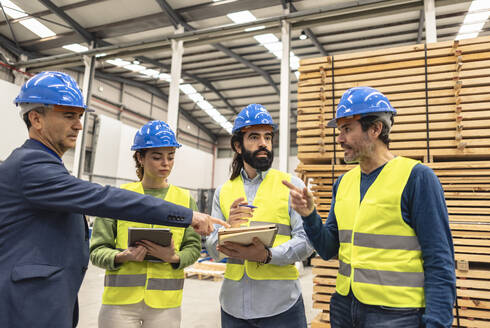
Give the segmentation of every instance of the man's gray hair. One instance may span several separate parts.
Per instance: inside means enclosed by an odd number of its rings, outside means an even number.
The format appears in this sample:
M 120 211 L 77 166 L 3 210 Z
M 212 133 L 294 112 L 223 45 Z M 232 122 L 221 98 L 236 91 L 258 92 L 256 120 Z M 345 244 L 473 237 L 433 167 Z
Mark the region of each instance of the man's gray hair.
M 19 114 L 22 119 L 24 118 L 24 114 L 25 114 L 35 109 L 48 107 L 47 105 L 36 103 L 23 103 L 21 104 L 20 105 L 20 109 L 21 107 Z

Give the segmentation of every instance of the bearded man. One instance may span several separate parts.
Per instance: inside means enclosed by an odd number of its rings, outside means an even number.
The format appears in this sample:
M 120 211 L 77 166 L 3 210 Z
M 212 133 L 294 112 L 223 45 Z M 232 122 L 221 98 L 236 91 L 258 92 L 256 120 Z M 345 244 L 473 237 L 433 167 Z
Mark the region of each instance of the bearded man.
M 229 242 L 217 247 L 217 230 L 207 238 L 206 245 L 211 257 L 218 258 L 218 251 L 229 256 L 220 295 L 221 313 L 221 328 L 258 327 L 307 327 L 305 311 L 295 262 L 305 260 L 313 251 L 309 246 L 300 215 L 292 209 L 289 197 L 289 189 L 280 182 L 285 179 L 302 190 L 305 186 L 300 179 L 287 173 L 272 169 L 274 132 L 277 128 L 268 112 L 262 105 L 252 104 L 243 109 L 236 118 L 232 132 L 231 147 L 235 153 L 232 164 L 232 173 L 230 179 L 215 191 L 212 215 L 227 221 L 232 227 L 268 224 L 276 224 L 279 230 L 272 248 L 268 248 L 257 239 L 251 245 L 245 246 Z

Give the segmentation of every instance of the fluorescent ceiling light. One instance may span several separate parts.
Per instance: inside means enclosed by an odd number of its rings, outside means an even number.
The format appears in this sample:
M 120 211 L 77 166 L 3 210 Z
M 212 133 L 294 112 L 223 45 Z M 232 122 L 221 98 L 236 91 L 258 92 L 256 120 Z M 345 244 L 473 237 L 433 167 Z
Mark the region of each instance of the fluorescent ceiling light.
M 252 27 L 245 29 L 245 33 L 246 32 L 254 31 L 264 29 L 267 27 L 263 26 L 255 26 L 257 27 Z
M 107 54 L 105 53 L 98 53 L 100 54 L 96 54 L 95 57 L 97 58 L 107 56 Z
M 192 93 L 194 94 L 189 94 L 187 95 L 190 99 L 196 103 L 201 102 L 199 101 L 204 101 L 204 97 L 201 94 L 197 93 Z
M 158 78 L 160 73 L 156 70 L 152 69 L 144 69 L 146 70 L 142 70 L 140 73 L 149 77 L 156 78 Z
M 56 33 L 51 30 L 36 19 L 32 18 L 28 18 L 30 19 L 20 20 L 22 21 L 18 22 L 27 28 L 37 35 L 42 38 L 50 37 L 56 35 Z
M 230 135 L 232 133 L 232 129 L 233 125 L 229 122 L 226 123 L 221 125 Z
M 263 45 L 266 44 L 270 43 L 279 42 L 279 40 L 274 34 L 270 33 L 266 34 L 263 34 L 254 36 L 254 37 L 257 41 Z
M 272 43 L 269 43 L 262 45 L 266 48 L 271 52 L 273 53 L 276 52 L 281 52 L 282 50 L 282 42 L 276 42 Z
M 62 48 L 75 52 L 83 52 L 88 50 L 88 47 L 75 43 L 74 44 L 70 44 L 62 46 Z
M 243 11 L 227 14 L 227 15 L 233 22 L 238 24 L 241 23 L 251 22 L 256 20 L 256 18 L 250 11 L 246 10 L 244 11 Z
M 293 73 L 295 74 L 295 75 L 298 81 L 299 81 L 300 72 L 298 71 L 297 71 Z
M 123 66 L 123 68 L 136 72 L 138 72 L 148 69 L 144 66 L 135 64 L 131 64 Z
M 185 93 L 187 95 L 197 93 L 197 90 L 190 84 L 181 84 L 179 87 L 181 91 Z
M 208 102 L 204 100 L 205 101 L 201 101 L 196 104 L 202 109 L 205 110 L 207 109 L 208 110 L 214 109 L 212 105 Z
M 169 74 L 165 73 L 160 73 L 159 78 L 159 79 L 164 80 L 168 82 L 172 81 L 171 80 L 171 76 Z
M 118 58 L 114 59 L 110 59 L 105 61 L 113 65 L 121 67 L 131 64 L 130 63 L 129 61 L 122 60 L 121 58 Z
M 273 52 L 273 53 L 280 61 L 282 58 L 282 51 L 277 51 L 279 52 Z

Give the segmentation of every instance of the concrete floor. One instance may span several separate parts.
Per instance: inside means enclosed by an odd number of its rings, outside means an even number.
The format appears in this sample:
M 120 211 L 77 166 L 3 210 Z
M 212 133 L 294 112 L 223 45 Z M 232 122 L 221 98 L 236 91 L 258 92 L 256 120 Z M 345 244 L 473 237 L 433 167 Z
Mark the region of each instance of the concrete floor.
M 221 281 L 200 280 L 193 278 L 188 278 L 185 282 L 182 310 L 182 323 L 181 328 L 220 328 L 220 308 L 218 299 Z M 100 307 L 103 288 L 104 270 L 90 264 L 79 294 L 80 316 L 78 328 L 96 328 L 98 312 Z M 314 318 L 320 311 L 312 308 L 312 297 L 313 277 L 311 271 L 311 267 L 306 267 L 300 277 L 302 287 L 308 326 Z M 185 315 L 189 313 L 193 315 Z

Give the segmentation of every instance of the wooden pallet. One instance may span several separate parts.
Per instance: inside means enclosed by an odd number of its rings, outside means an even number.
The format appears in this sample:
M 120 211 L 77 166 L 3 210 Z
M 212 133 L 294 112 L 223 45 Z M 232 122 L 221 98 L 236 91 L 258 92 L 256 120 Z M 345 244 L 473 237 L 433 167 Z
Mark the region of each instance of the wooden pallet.
M 453 311 L 455 315 L 458 313 L 461 327 L 484 328 L 490 327 L 490 264 L 475 263 L 471 263 L 468 267 L 463 270 L 456 270 L 457 282 L 457 299 L 458 309 Z M 455 327 L 458 319 L 454 319 L 453 326 Z
M 184 269 L 185 274 L 186 278 L 196 278 L 200 280 L 211 280 L 215 281 L 222 280 L 223 278 L 226 266 L 224 263 L 217 263 L 209 261 L 202 262 L 197 262 L 190 266 Z

